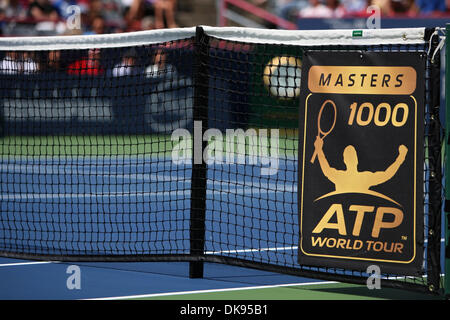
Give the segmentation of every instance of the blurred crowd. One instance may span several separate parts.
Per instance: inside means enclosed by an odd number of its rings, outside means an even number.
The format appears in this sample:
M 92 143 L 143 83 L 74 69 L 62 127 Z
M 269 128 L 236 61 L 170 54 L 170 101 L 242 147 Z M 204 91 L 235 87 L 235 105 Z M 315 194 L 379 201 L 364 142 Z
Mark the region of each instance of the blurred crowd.
M 76 53 L 58 50 L 22 52 L 14 51 L 5 52 L 0 60 L 0 74 L 7 74 L 12 75 L 19 74 L 23 74 L 27 75 L 36 73 L 61 72 L 68 74 L 68 75 L 97 76 L 105 75 L 114 77 L 118 77 L 143 74 L 146 78 L 156 78 L 176 74 L 176 68 L 168 62 L 168 58 L 169 54 L 165 48 L 155 47 L 145 54 L 139 54 L 135 48 L 125 50 L 106 53 L 100 49 L 95 48 L 81 51 Z
M 3 34 L 12 35 L 18 34 L 23 35 L 42 35 L 65 34 L 100 34 L 177 27 L 176 18 L 177 0 L 0 0 L 0 24 L 2 28 Z
M 300 18 L 332 18 L 355 17 L 367 16 L 373 13 L 373 10 L 368 10 L 371 6 L 379 9 L 380 16 L 389 17 L 402 17 L 433 16 L 443 16 L 450 8 L 450 0 L 274 0 L 272 5 L 277 14 L 287 20 L 295 21 Z M 266 2 L 271 0 L 253 0 L 261 3 Z
M 177 27 L 177 0 L 0 0 L 0 32 L 4 35 L 43 35 L 66 34 L 93 34 L 112 33 Z M 245 0 L 265 9 L 287 20 L 294 22 L 298 19 L 305 18 L 357 17 L 370 15 L 367 8 L 374 5 L 378 6 L 381 15 L 386 17 L 399 16 L 413 17 L 420 15 L 443 15 L 450 7 L 450 0 Z

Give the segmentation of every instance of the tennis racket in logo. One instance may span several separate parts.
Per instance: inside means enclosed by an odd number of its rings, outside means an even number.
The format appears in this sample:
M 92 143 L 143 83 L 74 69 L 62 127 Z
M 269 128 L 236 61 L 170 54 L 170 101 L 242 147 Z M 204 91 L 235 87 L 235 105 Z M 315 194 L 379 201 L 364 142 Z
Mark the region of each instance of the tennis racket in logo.
M 326 100 L 322 105 L 319 112 L 317 121 L 318 131 L 317 138 L 323 140 L 334 128 L 336 123 L 337 113 L 337 108 L 335 103 L 331 100 Z M 315 150 L 311 159 L 309 162 L 314 163 L 317 156 L 317 150 Z M 331 108 L 326 106 L 331 105 Z M 325 114 L 323 113 L 325 109 Z M 329 124 L 331 121 L 331 125 Z M 332 119 L 332 121 L 329 120 Z

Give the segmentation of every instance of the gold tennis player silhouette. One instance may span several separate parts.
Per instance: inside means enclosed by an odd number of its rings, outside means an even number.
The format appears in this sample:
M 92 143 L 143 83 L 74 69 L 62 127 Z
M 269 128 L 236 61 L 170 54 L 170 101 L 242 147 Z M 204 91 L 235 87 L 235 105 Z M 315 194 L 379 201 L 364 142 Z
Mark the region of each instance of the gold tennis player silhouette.
M 392 199 L 376 191 L 370 190 L 371 187 L 381 184 L 391 179 L 396 173 L 405 160 L 408 150 L 406 146 L 400 145 L 398 149 L 399 153 L 394 162 L 384 171 L 371 172 L 369 171 L 358 171 L 358 157 L 357 152 L 354 146 L 348 145 L 343 152 L 343 160 L 347 170 L 338 170 L 330 166 L 323 151 L 323 137 L 317 136 L 314 145 L 321 169 L 323 173 L 335 186 L 335 191 L 321 196 L 317 200 L 336 194 L 349 193 L 360 193 L 372 195 L 386 199 L 400 206 L 402 206 Z

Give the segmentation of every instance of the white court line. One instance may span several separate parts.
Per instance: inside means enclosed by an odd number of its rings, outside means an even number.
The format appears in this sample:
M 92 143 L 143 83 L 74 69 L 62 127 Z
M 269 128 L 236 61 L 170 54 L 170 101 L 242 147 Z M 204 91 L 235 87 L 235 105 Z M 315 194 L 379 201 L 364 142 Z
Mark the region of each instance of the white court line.
M 72 193 L 32 193 L 14 194 L 0 195 L 0 200 L 6 201 L 7 200 L 20 200 L 47 199 L 62 199 L 66 198 L 74 199 L 97 198 L 107 198 L 111 197 L 115 198 L 124 197 L 154 197 L 187 196 L 191 195 L 188 189 L 187 191 L 179 191 L 171 192 L 173 191 L 153 192 L 117 192 L 95 193 L 90 194 Z
M 166 164 L 170 164 L 170 166 L 182 166 L 191 165 L 191 163 L 177 163 L 173 161 L 173 157 L 164 154 L 160 155 L 159 154 L 149 155 L 144 154 L 138 155 L 99 155 L 98 156 L 92 155 L 88 156 L 76 155 L 56 155 L 52 156 L 26 155 L 19 156 L 11 155 L 1 155 L 0 160 L 5 161 L 18 161 L 47 162 L 61 164 L 61 162 L 65 163 L 70 162 L 96 162 L 102 165 L 110 163 L 135 162 L 144 165 L 148 164 L 155 165 L 159 162 Z M 278 159 L 282 161 L 298 161 L 298 153 L 295 151 L 293 155 L 279 154 Z M 251 165 L 249 160 L 250 156 L 246 155 L 245 161 L 246 161 L 245 165 Z M 129 165 L 133 166 L 136 164 L 130 163 L 123 163 L 123 165 L 127 166 Z M 243 165 L 237 162 L 229 164 L 233 165 Z M 221 164 L 225 165 L 228 163 L 215 163 L 215 165 Z M 258 162 L 261 158 L 258 154 L 257 158 Z M 170 154 L 172 151 L 168 151 Z M 235 155 L 240 155 L 236 153 Z
M 105 198 L 112 197 L 116 198 L 123 197 L 157 197 L 190 196 L 191 192 L 190 190 L 182 190 L 180 191 L 171 191 L 149 192 L 115 192 L 95 193 L 89 194 L 83 193 L 24 193 L 4 194 L 0 195 L 0 200 L 4 201 L 11 200 L 22 200 L 45 199 L 59 199 L 66 198 L 75 199 L 98 198 Z M 279 192 L 295 192 L 285 189 L 273 189 L 251 188 L 229 188 L 231 189 L 217 190 L 207 190 L 206 195 L 239 195 L 243 196 L 251 194 L 256 195 L 267 194 L 271 194 Z
M 217 251 L 206 251 L 205 254 L 221 254 L 226 253 L 224 254 L 231 253 L 240 253 L 255 252 L 274 251 L 280 251 L 297 250 L 299 246 L 292 246 L 288 247 L 278 247 L 266 248 L 246 249 L 227 250 Z
M 21 174 L 34 174 L 47 175 L 51 174 L 64 175 L 84 175 L 90 177 L 94 176 L 120 179 L 144 181 L 145 182 L 170 182 L 191 183 L 191 176 L 171 176 L 159 174 L 144 174 L 140 173 L 128 174 L 103 173 L 103 171 L 89 169 L 85 167 L 72 169 L 68 168 L 52 168 L 52 166 L 23 165 L 5 164 L 0 164 L 0 172 L 4 172 L 8 174 L 18 173 Z M 297 184 L 281 183 L 275 183 L 267 181 L 260 181 L 256 182 L 252 181 L 242 181 L 220 180 L 208 179 L 207 182 L 209 186 L 216 187 L 224 186 L 227 187 L 238 187 L 246 188 L 251 187 L 263 189 L 267 189 L 270 191 L 295 192 L 297 191 Z
M 113 178 L 118 178 L 131 180 L 154 181 L 185 181 L 186 179 L 190 180 L 190 177 L 178 177 L 156 174 L 143 174 L 139 173 L 133 174 L 125 174 L 103 173 L 101 171 L 89 169 L 83 166 L 84 170 L 80 169 L 60 168 L 55 169 L 48 165 L 41 166 L 39 165 L 30 165 L 0 164 L 0 172 L 4 172 L 8 174 L 16 173 L 25 174 L 39 174 L 46 175 L 50 174 L 63 175 L 81 175 Z
M 229 250 L 211 251 L 205 251 L 205 254 L 212 254 L 210 255 L 219 254 L 242 253 L 252 252 L 277 251 L 281 251 L 298 250 L 299 246 L 289 246 L 285 247 L 279 247 L 259 248 L 238 249 L 233 250 Z M 445 238 L 441 238 L 441 242 L 445 242 Z M 424 242 L 427 243 L 429 239 L 425 239 Z
M 60 263 L 56 261 L 38 261 L 36 262 L 28 262 L 16 263 L 12 263 L 0 264 L 0 267 L 20 266 L 29 265 L 48 264 L 55 263 Z
M 298 286 L 302 286 L 322 284 L 331 284 L 338 283 L 335 281 L 319 281 L 317 282 L 312 282 L 292 283 L 272 285 L 255 286 L 245 287 L 218 289 L 198 290 L 163 293 L 149 294 L 138 295 L 122 296 L 102 298 L 98 298 L 86 299 L 87 300 L 107 300 L 130 299 L 134 299 L 154 297 L 169 296 L 188 294 L 210 293 L 221 292 L 237 291 L 242 290 L 246 290 L 265 289 L 281 287 Z
M 266 289 L 284 287 L 300 286 L 319 285 L 333 284 L 340 283 L 339 281 L 312 281 L 310 282 L 293 283 L 270 285 L 257 286 L 241 287 L 234 288 L 214 289 L 200 290 L 184 291 L 163 293 L 147 294 L 138 295 L 122 296 L 100 298 L 96 298 L 86 299 L 84 300 L 110 300 L 133 299 L 148 298 L 155 297 L 174 296 L 181 295 L 200 294 L 205 293 L 228 292 L 244 290 L 249 290 Z M 397 278 L 403 279 L 403 277 L 383 277 L 383 279 L 394 280 Z

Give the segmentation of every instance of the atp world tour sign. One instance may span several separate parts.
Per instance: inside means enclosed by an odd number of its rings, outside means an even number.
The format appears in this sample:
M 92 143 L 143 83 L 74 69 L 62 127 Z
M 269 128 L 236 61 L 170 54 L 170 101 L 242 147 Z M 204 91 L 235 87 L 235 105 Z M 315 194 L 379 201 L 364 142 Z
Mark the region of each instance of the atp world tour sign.
M 299 261 L 300 265 L 340 267 L 348 269 L 365 271 L 368 266 L 374 264 L 380 266 L 382 272 L 404 275 L 415 275 L 421 272 L 423 249 L 423 138 L 425 57 L 418 53 L 332 52 L 320 52 L 308 51 L 303 58 L 302 83 L 300 100 L 299 195 L 299 222 L 300 228 Z

